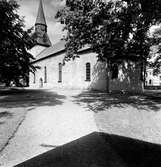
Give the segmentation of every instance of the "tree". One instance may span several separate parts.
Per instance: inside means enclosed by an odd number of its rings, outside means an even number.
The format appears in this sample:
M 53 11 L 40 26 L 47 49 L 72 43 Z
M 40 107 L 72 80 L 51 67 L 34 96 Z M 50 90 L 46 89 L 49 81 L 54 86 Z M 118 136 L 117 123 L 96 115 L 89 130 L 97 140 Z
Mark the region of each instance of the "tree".
M 158 0 L 155 1 L 151 0 L 106 0 L 108 1 L 100 0 L 67 0 L 64 8 L 58 11 L 56 17 L 64 24 L 65 22 L 64 30 L 66 30 L 67 34 L 64 38 L 66 41 L 66 46 L 67 54 L 65 60 L 67 61 L 73 58 L 77 57 L 77 51 L 86 45 L 90 46 L 92 50 L 98 54 L 98 60 L 105 61 L 109 63 L 119 63 L 123 61 L 123 60 L 142 61 L 142 60 L 146 61 L 149 57 L 150 46 L 153 44 L 148 35 L 149 29 L 152 25 L 160 23 L 161 17 L 161 2 Z
M 9 86 L 12 80 L 16 85 L 20 85 L 20 80 L 28 81 L 28 77 L 29 71 L 34 71 L 35 67 L 30 64 L 30 59 L 33 59 L 32 55 L 27 52 L 27 50 L 31 48 L 34 44 L 34 40 L 30 37 L 31 29 L 30 29 L 26 31 L 24 29 L 24 22 L 17 13 L 17 10 L 19 6 L 15 0 L 1 0 L 0 3 L 0 56 L 0 81 L 6 83 L 7 86 Z
M 150 57 L 151 59 L 149 61 L 149 67 L 152 68 L 153 68 L 153 73 L 154 75 L 158 75 L 161 71 L 161 28 L 159 25 L 159 27 L 155 29 L 151 36 L 152 43 L 154 44 L 152 48 L 151 46 L 151 50 L 150 52 L 151 56 Z

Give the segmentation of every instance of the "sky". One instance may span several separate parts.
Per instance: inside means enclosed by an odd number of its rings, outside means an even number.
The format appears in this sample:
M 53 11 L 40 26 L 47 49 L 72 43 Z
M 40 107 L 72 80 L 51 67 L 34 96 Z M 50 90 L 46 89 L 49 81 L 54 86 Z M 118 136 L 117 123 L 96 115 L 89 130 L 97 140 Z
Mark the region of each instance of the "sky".
M 55 15 L 58 10 L 59 9 L 64 7 L 65 5 L 65 0 L 42 0 L 43 4 L 44 12 L 45 15 L 48 28 L 48 34 L 50 39 L 52 43 L 53 44 L 59 42 L 63 34 L 62 30 L 63 26 L 55 19 Z M 30 28 L 33 26 L 34 26 L 36 20 L 39 4 L 39 0 L 17 0 L 17 1 L 20 6 L 18 12 L 20 16 L 24 16 L 24 17 L 26 28 Z

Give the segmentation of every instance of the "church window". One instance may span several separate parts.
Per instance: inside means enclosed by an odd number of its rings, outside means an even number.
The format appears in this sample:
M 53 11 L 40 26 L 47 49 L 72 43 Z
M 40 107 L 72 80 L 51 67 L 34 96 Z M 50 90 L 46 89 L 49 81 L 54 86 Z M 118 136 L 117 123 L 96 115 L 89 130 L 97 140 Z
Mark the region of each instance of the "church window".
M 44 83 L 47 83 L 47 69 L 45 65 L 44 70 Z
M 117 79 L 118 77 L 118 65 L 117 64 L 113 64 L 112 67 L 112 73 L 111 78 L 113 79 Z
M 89 62 L 87 63 L 86 64 L 86 81 L 90 81 L 91 79 L 91 66 Z
M 149 82 L 149 85 L 152 85 L 152 80 L 150 78 Z
M 37 74 L 33 73 L 33 84 L 37 83 L 36 82 L 36 75 Z
M 58 76 L 59 74 L 58 82 L 62 82 L 62 63 L 59 63 L 58 67 L 59 69 L 59 73 Z

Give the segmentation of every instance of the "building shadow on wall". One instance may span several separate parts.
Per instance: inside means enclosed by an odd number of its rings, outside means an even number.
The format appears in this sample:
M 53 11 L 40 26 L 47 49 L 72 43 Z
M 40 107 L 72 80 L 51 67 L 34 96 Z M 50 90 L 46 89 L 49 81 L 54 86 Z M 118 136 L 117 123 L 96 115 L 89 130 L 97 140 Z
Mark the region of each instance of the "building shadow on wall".
M 106 64 L 101 62 L 97 62 L 94 66 L 92 70 L 92 79 L 91 83 L 89 87 L 89 89 L 101 89 L 99 88 L 106 90 L 107 88 L 107 75 Z
M 74 141 L 58 147 L 54 149 L 40 155 L 20 164 L 15 166 L 16 167 L 53 167 L 51 166 L 58 167 L 161 167 L 161 145 L 159 145 L 138 140 L 121 136 L 103 133 L 95 132 Z
M 139 110 L 145 110 L 150 111 L 148 110 L 155 111 L 159 111 L 161 108 L 161 92 L 157 92 L 153 93 L 147 92 L 141 94 L 135 93 L 109 93 L 97 91 L 85 91 L 80 94 L 76 96 L 74 96 L 74 102 L 81 105 L 82 104 L 96 113 L 112 107 L 116 107 L 123 108 L 127 107 L 127 105 L 131 106 Z
M 10 89 L 6 90 L 0 90 L 0 107 L 10 108 L 23 107 L 33 107 L 48 106 L 52 106 L 59 105 L 63 104 L 63 100 L 65 99 L 65 96 L 57 94 L 58 93 L 50 91 L 43 89 L 36 89 L 38 90 L 30 89 Z
M 101 62 L 97 62 L 94 66 L 92 70 L 92 79 L 89 89 L 94 89 L 99 90 L 103 89 L 104 90 L 108 90 L 110 89 L 120 91 L 129 91 L 129 90 L 137 92 L 141 90 L 142 88 L 141 74 L 140 69 L 140 65 L 138 64 L 133 64 L 129 62 L 125 62 L 117 66 L 119 68 L 109 71 L 110 76 L 109 77 L 111 78 L 108 78 L 106 66 L 106 63 Z M 107 81 L 107 77 L 108 79 L 108 83 Z M 115 74 L 116 76 L 113 75 Z
M 141 73 L 141 67 L 139 63 L 135 63 L 135 64 L 131 62 L 124 62 L 118 66 L 118 76 L 115 78 L 112 77 L 112 73 L 114 72 L 111 72 L 111 78 L 113 78 L 110 82 L 110 88 L 112 88 L 112 90 L 127 91 L 140 92 L 142 89 L 143 83 L 142 78 L 143 80 Z

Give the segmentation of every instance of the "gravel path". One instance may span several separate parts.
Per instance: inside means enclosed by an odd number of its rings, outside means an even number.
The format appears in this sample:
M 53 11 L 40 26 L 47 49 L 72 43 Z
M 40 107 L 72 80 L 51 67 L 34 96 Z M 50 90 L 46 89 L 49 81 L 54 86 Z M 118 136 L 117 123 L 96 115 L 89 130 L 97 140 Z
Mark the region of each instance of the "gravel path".
M 22 93 L 21 100 L 17 105 L 22 107 L 31 106 L 26 115 L 18 108 L 12 109 L 13 113 L 2 111 L 5 116 L 5 118 L 13 122 L 6 125 L 5 130 L 6 132 L 8 125 L 9 130 L 13 129 L 12 124 L 19 127 L 16 132 L 12 137 L 9 143 L 0 155 L 0 166 L 9 167 L 21 162 L 61 145 L 86 135 L 95 131 L 101 131 L 110 134 L 114 134 L 155 143 L 161 144 L 161 93 L 156 93 L 150 92 L 144 95 L 135 95 L 109 94 L 98 92 L 82 92 L 75 90 L 74 91 L 68 90 L 44 90 L 46 91 L 37 90 L 35 91 L 24 92 L 27 94 Z M 16 119 L 10 120 L 10 117 L 14 115 L 16 112 Z M 0 123 L 4 124 L 2 118 Z M 0 138 L 5 134 L 0 134 Z M 18 95 L 16 99 L 20 99 Z M 0 126 L 0 128 L 4 128 L 4 126 Z M 25 118 L 23 122 L 22 121 L 25 115 Z M 4 135 L 10 134 L 8 132 Z M 8 101 L 12 101 L 12 99 Z M 22 122 L 22 124 L 18 123 Z
M 55 147 L 66 143 L 74 140 L 97 130 L 97 128 L 94 119 L 93 112 L 86 110 L 78 104 L 73 103 L 71 97 L 72 93 L 67 91 L 67 92 L 61 91 L 63 92 L 59 92 L 63 94 L 65 93 L 66 99 L 62 100 L 63 101 L 62 105 L 43 107 L 37 107 L 28 112 L 25 119 L 19 128 L 17 132 L 14 137 L 3 151 L 0 156 L 1 167 L 2 166 L 6 167 L 11 166 L 31 158 L 48 150 L 55 148 Z
M 154 143 L 161 144 L 161 108 L 159 112 L 155 112 L 149 109 L 148 111 L 146 110 L 137 109 L 129 105 L 125 106 L 121 108 L 117 107 L 111 107 L 110 110 L 105 110 L 96 114 L 95 115 L 96 124 L 97 124 L 99 130 L 106 133 L 114 134 L 128 137 L 141 140 L 148 142 Z
M 9 140 L 13 137 L 16 132 L 18 128 L 21 124 L 25 118 L 25 116 L 27 112 L 28 109 L 24 108 L 17 108 L 10 110 L 12 109 L 6 108 L 0 108 L 0 153 L 3 150 L 8 143 Z
M 145 141 L 153 143 L 161 144 L 161 91 L 148 91 L 143 94 L 115 94 L 109 94 L 102 92 L 85 92 L 76 97 L 76 102 L 82 104 L 88 108 L 90 108 L 95 114 L 95 120 L 99 131 L 110 134 L 113 134 L 121 136 L 128 137 Z

